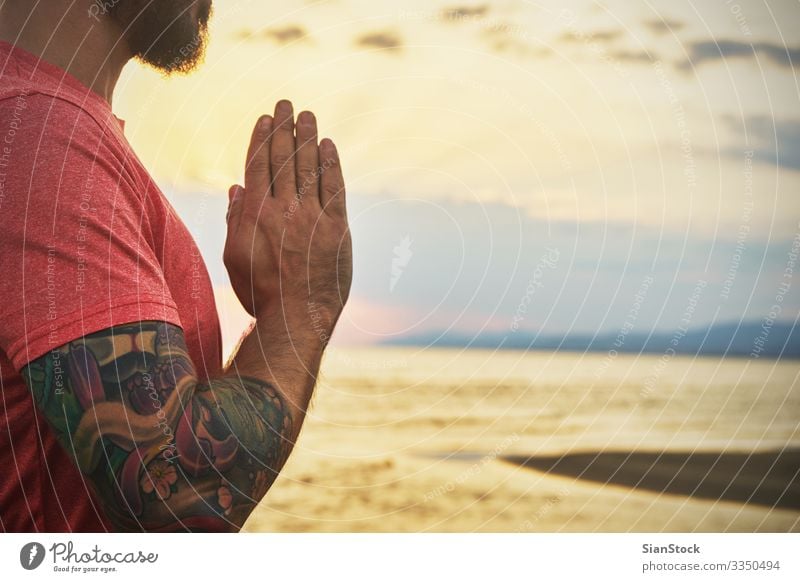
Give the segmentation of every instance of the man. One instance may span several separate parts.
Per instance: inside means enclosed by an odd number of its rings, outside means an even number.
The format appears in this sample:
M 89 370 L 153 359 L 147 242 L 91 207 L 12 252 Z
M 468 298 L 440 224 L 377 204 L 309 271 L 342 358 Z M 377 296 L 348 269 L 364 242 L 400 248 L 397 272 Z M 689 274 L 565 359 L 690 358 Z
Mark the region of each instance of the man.
M 307 111 L 294 118 L 291 103 L 284 101 L 256 123 L 248 152 L 244 186 L 231 188 L 224 259 L 235 293 L 256 321 L 227 367 L 222 366 L 220 329 L 206 266 L 185 259 L 198 252 L 193 239 L 133 153 L 110 106 L 114 87 L 124 65 L 134 57 L 166 73 L 191 71 L 202 59 L 212 0 L 39 0 L 6 0 L 0 4 L 0 288 L 0 368 L 3 399 L 0 420 L 0 523 L 5 531 L 237 531 L 276 478 L 297 438 L 314 386 L 323 350 L 349 294 L 352 263 L 341 170 L 335 145 L 327 139 L 318 142 L 315 117 Z

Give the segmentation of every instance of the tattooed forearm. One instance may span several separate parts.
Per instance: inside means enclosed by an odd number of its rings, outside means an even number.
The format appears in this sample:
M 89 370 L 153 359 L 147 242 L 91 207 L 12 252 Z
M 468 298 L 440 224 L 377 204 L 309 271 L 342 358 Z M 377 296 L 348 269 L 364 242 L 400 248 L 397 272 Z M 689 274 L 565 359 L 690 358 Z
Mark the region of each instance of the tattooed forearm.
M 286 399 L 269 383 L 257 379 L 231 375 L 199 384 L 181 329 L 165 323 L 145 322 L 96 333 L 64 346 L 29 364 L 22 372 L 38 404 L 61 442 L 93 487 L 109 519 L 121 530 L 173 531 L 192 530 L 237 530 L 272 484 L 292 449 L 296 431 Z

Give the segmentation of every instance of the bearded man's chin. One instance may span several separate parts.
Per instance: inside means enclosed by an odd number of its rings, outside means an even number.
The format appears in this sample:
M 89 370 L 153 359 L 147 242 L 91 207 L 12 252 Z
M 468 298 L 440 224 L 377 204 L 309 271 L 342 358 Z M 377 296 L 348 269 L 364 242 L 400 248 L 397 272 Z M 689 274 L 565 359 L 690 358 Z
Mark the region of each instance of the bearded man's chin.
M 168 75 L 175 73 L 188 73 L 196 69 L 203 60 L 208 38 L 208 25 L 212 12 L 212 0 L 206 0 L 179 2 L 154 2 L 150 0 L 127 0 L 116 5 L 110 15 L 120 27 L 133 56 L 137 59 Z

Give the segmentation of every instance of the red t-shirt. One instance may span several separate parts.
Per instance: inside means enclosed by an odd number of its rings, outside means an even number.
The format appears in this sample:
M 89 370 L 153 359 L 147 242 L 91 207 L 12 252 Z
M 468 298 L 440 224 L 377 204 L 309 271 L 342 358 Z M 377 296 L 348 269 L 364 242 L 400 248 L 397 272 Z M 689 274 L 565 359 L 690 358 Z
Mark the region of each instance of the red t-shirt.
M 7 532 L 103 531 L 110 528 L 84 480 L 38 411 L 19 372 L 27 363 L 72 340 L 114 326 L 144 320 L 164 321 L 181 326 L 201 380 L 219 373 L 222 363 L 220 327 L 210 279 L 193 238 L 131 149 L 123 133 L 124 124 L 114 116 L 107 102 L 64 71 L 0 40 L 0 299 L 0 378 L 2 393 L 0 408 L 0 527 Z

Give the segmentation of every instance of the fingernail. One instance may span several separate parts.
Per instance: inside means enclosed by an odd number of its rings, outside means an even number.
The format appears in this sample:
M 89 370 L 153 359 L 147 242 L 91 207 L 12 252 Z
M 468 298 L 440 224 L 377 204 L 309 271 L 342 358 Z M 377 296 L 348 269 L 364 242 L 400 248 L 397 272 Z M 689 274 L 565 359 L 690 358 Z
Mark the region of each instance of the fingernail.
M 259 124 L 259 126 L 262 131 L 270 131 L 272 126 L 272 118 L 269 116 L 264 116 L 260 119 Z
M 291 102 L 287 100 L 281 100 L 278 104 L 278 112 L 286 116 L 290 116 L 293 112 L 293 108 Z
M 323 154 L 332 157 L 336 157 L 337 151 L 334 143 L 328 138 L 324 138 L 320 143 L 320 149 Z
M 298 125 L 309 126 L 313 125 L 315 119 L 314 114 L 308 111 L 304 111 L 299 114 L 298 119 Z

